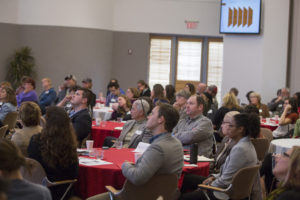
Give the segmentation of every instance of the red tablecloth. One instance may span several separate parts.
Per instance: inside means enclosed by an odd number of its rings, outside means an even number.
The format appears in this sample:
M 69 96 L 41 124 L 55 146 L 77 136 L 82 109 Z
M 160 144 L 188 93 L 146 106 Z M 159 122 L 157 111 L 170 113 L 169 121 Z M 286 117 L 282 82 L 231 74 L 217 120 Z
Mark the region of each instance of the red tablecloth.
M 123 127 L 124 125 L 124 123 L 120 122 L 113 122 L 111 121 L 101 122 L 100 126 L 95 126 L 95 121 L 93 121 L 92 131 L 91 136 L 92 136 L 92 140 L 94 140 L 94 146 L 95 148 L 99 148 L 103 146 L 104 139 L 108 136 L 112 136 L 117 138 L 120 136 L 121 130 L 117 130 L 114 128 L 119 127 Z
M 131 151 L 134 149 L 122 149 L 118 150 L 113 148 L 105 151 L 103 160 L 114 163 L 110 165 L 92 166 L 79 165 L 79 175 L 78 182 L 76 186 L 76 193 L 82 198 L 87 198 L 94 195 L 106 192 L 105 185 L 111 185 L 118 189 L 121 189 L 124 183 L 125 179 L 123 175 L 121 170 L 121 166 L 124 161 L 128 161 L 133 162 L 134 160 L 134 153 Z M 209 170 L 209 162 L 199 162 L 197 167 L 183 167 L 183 175 L 186 173 L 190 173 L 197 174 L 203 176 L 208 176 Z
M 261 122 L 261 127 L 263 128 L 267 128 L 271 130 L 272 131 L 274 131 L 279 125 L 279 124 L 278 120 L 276 120 L 270 119 L 270 123 L 266 123 L 266 119 L 262 119 Z

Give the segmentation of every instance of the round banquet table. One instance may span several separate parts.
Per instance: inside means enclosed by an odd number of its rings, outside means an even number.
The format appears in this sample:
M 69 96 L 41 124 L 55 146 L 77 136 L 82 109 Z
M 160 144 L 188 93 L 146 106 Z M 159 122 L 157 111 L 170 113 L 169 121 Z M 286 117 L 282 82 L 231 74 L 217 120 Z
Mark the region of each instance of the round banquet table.
M 93 166 L 79 165 L 79 173 L 78 182 L 76 186 L 76 193 L 82 198 L 87 198 L 94 195 L 102 193 L 107 191 L 105 188 L 106 185 L 111 185 L 117 189 L 121 189 L 125 181 L 125 178 L 122 173 L 121 166 L 124 161 L 134 162 L 134 156 L 133 149 L 117 149 L 111 148 L 104 151 L 104 161 L 112 162 L 113 164 Z M 197 166 L 185 166 L 180 180 L 179 181 L 179 185 L 181 184 L 184 174 L 191 173 L 203 176 L 208 176 L 209 172 L 209 162 L 198 162 Z
M 103 146 L 104 139 L 108 136 L 112 136 L 118 138 L 120 135 L 121 131 L 121 127 L 125 126 L 123 122 L 120 122 L 106 121 L 104 122 L 102 121 L 99 126 L 97 126 L 95 125 L 95 121 L 93 121 L 92 125 L 92 129 L 91 136 L 93 141 L 94 139 L 94 146 L 95 148 L 99 148 Z
M 300 146 L 300 139 L 289 138 L 287 139 L 276 139 L 271 141 L 270 145 L 269 152 L 274 153 L 281 153 L 286 152 L 286 151 L 294 146 Z

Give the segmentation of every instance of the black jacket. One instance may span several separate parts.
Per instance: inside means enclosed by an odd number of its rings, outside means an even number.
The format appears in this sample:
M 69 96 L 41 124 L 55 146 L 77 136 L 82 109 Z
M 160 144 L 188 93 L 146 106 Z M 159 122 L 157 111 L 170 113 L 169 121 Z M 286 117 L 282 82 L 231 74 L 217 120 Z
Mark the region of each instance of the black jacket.
M 75 130 L 75 134 L 76 132 L 79 147 L 81 147 L 82 141 L 85 138 L 91 133 L 92 121 L 91 117 L 88 111 L 88 109 L 82 109 L 71 116 L 71 121 Z

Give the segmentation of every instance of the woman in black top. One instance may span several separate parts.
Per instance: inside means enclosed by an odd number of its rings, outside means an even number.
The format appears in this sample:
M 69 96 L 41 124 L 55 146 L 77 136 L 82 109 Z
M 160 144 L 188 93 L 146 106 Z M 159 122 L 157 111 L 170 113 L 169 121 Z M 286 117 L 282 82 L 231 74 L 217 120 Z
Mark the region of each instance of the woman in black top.
M 41 133 L 33 136 L 28 147 L 28 156 L 31 158 L 36 160 L 41 163 L 41 164 L 45 170 L 47 176 L 50 181 L 57 181 L 77 178 L 78 174 L 78 159 L 76 150 L 77 144 L 75 133 L 68 116 L 64 109 L 59 107 L 52 106 L 47 108 L 46 115 L 46 123 L 44 128 Z M 61 198 L 66 189 L 68 185 L 60 185 L 58 186 L 50 187 L 51 192 L 53 200 Z

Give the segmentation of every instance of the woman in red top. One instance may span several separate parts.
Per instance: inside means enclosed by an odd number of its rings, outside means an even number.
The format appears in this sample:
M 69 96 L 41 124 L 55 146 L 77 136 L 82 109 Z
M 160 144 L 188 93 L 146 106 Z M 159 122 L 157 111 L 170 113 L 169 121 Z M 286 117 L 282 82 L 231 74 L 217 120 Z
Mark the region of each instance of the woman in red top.
M 289 137 L 290 130 L 291 131 L 294 127 L 294 125 L 299 117 L 298 112 L 297 100 L 294 98 L 284 99 L 284 110 L 281 116 L 279 121 L 279 125 L 276 130 L 272 131 L 274 132 L 272 133 L 274 138 L 285 137 Z
M 297 100 L 294 98 L 284 99 L 284 110 L 281 116 L 279 121 L 279 125 L 295 124 L 297 120 L 299 117 L 298 113 L 298 109 Z

